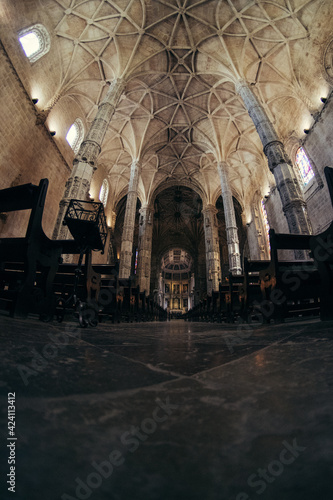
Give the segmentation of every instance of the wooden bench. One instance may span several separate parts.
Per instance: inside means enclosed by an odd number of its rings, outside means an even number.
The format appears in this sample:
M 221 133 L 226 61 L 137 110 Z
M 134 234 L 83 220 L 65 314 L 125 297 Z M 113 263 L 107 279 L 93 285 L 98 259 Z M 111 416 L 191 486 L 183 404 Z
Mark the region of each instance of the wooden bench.
M 262 313 L 264 322 L 270 322 L 273 318 L 275 322 L 282 322 L 288 317 L 295 317 L 313 315 L 318 315 L 320 308 L 319 304 L 320 288 L 320 281 L 318 270 L 314 261 L 310 260 L 280 261 L 278 257 L 278 250 L 310 250 L 310 235 L 285 234 L 277 234 L 274 229 L 270 229 L 271 259 L 267 266 L 258 268 L 259 274 L 259 282 L 261 293 L 261 301 L 256 302 L 256 310 Z M 248 263 L 253 269 L 259 263 Z
M 301 315 L 320 312 L 321 320 L 333 320 L 333 220 L 331 224 L 324 232 L 317 235 L 277 234 L 272 228 L 270 232 L 271 252 L 271 261 L 268 267 L 260 272 L 260 279 L 263 296 L 272 303 L 272 294 L 274 289 L 276 301 L 279 293 L 284 295 L 280 296 L 285 299 L 283 303 L 275 304 L 273 317 L 280 320 L 290 313 Z M 312 261 L 279 262 L 277 253 L 278 249 L 287 250 L 308 250 Z M 325 167 L 324 171 L 331 198 L 331 202 L 333 207 L 333 168 Z M 289 306 L 293 301 L 293 307 Z
M 0 209 L 2 213 L 30 210 L 30 216 L 25 236 L 10 238 L 0 238 L 0 271 L 1 287 L 0 294 L 2 301 L 2 305 L 6 305 L 12 316 L 23 318 L 30 312 L 39 314 L 43 318 L 48 318 L 54 306 L 54 298 L 52 290 L 52 283 L 63 252 L 75 253 L 75 242 L 51 241 L 45 234 L 42 228 L 42 220 L 45 201 L 48 185 L 48 179 L 42 179 L 38 185 L 28 184 L 5 189 L 0 191 Z M 38 272 L 38 287 L 36 280 Z
M 59 306 L 57 309 L 57 296 L 54 292 L 54 283 L 59 266 L 62 262 L 62 254 L 69 254 L 75 255 L 80 254 L 80 248 L 76 240 L 51 240 L 45 234 L 42 227 L 42 220 L 45 201 L 48 185 L 48 179 L 42 179 L 38 186 L 28 184 L 6 189 L 0 191 L 0 212 L 12 212 L 24 210 L 30 210 L 30 216 L 25 236 L 16 238 L 0 238 L 0 290 L 1 306 L 8 310 L 13 317 L 25 318 L 30 313 L 38 314 L 42 320 L 51 320 L 57 311 L 59 315 Z M 84 274 L 85 285 L 82 298 L 90 308 L 97 303 L 100 286 L 100 277 L 91 266 L 91 253 L 87 253 Z M 80 315 L 85 312 L 81 307 Z M 83 319 L 85 326 L 89 323 Z

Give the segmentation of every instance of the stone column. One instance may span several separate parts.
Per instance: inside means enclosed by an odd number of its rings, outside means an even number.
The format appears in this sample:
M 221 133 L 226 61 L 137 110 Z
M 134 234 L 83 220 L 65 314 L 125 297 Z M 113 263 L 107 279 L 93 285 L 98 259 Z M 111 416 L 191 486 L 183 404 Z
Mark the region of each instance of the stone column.
M 139 238 L 138 249 L 138 264 L 137 268 L 138 284 L 140 287 L 140 291 L 146 291 L 146 295 L 150 293 L 151 258 L 153 223 L 153 209 L 147 206 L 140 208 Z
M 208 205 L 203 209 L 204 221 L 205 240 L 206 256 L 206 267 L 207 289 L 208 295 L 212 295 L 212 291 L 217 291 L 219 288 L 219 283 L 221 278 L 220 265 L 219 239 L 218 230 L 218 225 L 216 216 L 217 210 L 214 205 Z
M 135 222 L 137 199 L 138 185 L 139 181 L 140 167 L 139 163 L 136 159 L 131 166 L 129 185 L 127 197 L 126 207 L 123 230 L 122 237 L 120 261 L 119 274 L 119 278 L 127 279 L 130 277 L 131 271 L 132 254 Z
M 217 166 L 220 178 L 226 226 L 227 241 L 228 247 L 229 267 L 230 273 L 237 275 L 242 273 L 240 258 L 239 242 L 238 235 L 235 212 L 233 203 L 232 194 L 228 180 L 227 173 L 227 164 L 224 162 L 219 162 Z
M 307 209 L 300 190 L 291 162 L 286 153 L 283 144 L 279 139 L 276 132 L 265 111 L 252 90 L 245 81 L 241 81 L 236 84 L 236 90 L 242 98 L 250 116 L 252 119 L 263 145 L 264 152 L 267 157 L 270 170 L 274 175 L 276 183 L 281 199 L 284 213 L 287 220 L 290 233 L 297 234 L 309 234 L 311 230 L 310 220 L 307 213 Z
M 163 279 L 162 272 L 159 273 L 158 284 L 158 289 L 159 305 L 164 308 L 164 283 Z
M 117 259 L 114 250 L 114 232 L 117 214 L 113 211 L 111 211 L 110 220 L 110 227 L 108 228 L 109 236 L 107 251 L 107 264 L 111 264 L 113 265 L 115 264 Z
M 101 146 L 106 132 L 120 97 L 125 87 L 125 82 L 121 79 L 114 79 L 111 83 L 105 97 L 98 107 L 98 111 L 94 120 L 74 160 L 71 175 L 66 183 L 64 195 L 60 203 L 58 216 L 53 235 L 53 238 L 66 238 L 69 233 L 67 227 L 62 225 L 62 222 L 70 199 L 77 199 L 88 200 L 88 194 L 93 173 L 96 168 L 96 160 L 101 151 Z

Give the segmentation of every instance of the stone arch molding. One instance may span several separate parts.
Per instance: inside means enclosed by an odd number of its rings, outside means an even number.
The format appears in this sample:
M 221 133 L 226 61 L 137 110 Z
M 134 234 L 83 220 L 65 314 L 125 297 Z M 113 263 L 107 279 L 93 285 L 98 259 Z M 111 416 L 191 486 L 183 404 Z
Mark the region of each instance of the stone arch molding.
M 174 186 L 181 187 L 186 187 L 190 189 L 197 195 L 201 198 L 203 205 L 204 206 L 208 204 L 207 196 L 203 189 L 194 182 L 187 181 L 186 179 L 179 180 L 175 179 L 169 179 L 158 185 L 154 191 L 151 195 L 150 200 L 150 205 L 153 205 L 157 196 L 164 191 L 169 188 Z
M 332 86 L 333 86 L 333 38 L 331 38 L 325 47 L 323 57 L 323 74 L 327 82 Z

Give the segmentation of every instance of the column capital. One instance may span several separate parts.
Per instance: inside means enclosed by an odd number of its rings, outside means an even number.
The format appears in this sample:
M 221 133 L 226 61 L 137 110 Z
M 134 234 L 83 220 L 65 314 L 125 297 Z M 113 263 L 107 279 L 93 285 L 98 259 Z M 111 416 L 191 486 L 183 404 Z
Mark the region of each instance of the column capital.
M 249 85 L 246 80 L 242 79 L 240 80 L 238 80 L 235 84 L 235 89 L 238 95 L 239 95 L 244 88 L 249 88 Z
M 131 167 L 132 169 L 136 169 L 136 168 L 140 170 L 141 168 L 141 163 L 139 159 L 133 159 L 131 163 Z
M 140 218 L 140 225 L 147 224 L 152 224 L 153 222 L 153 208 L 150 206 L 146 205 L 142 207 L 141 207 L 139 211 L 141 217 Z
M 115 79 L 111 81 L 109 87 L 105 96 L 103 100 L 101 101 L 100 106 L 106 103 L 116 106 L 119 99 L 126 86 L 126 80 L 121 78 L 115 78 Z
M 215 206 L 216 205 L 211 204 L 207 204 L 202 210 L 203 213 L 206 214 L 212 214 L 214 215 L 218 213 L 218 211 Z
M 232 194 L 228 177 L 227 169 L 229 165 L 225 162 L 219 162 L 217 166 L 218 171 L 220 178 L 222 195 L 229 193 L 231 197 L 233 195 Z
M 153 212 L 153 207 L 149 205 L 144 205 L 140 208 L 139 213 L 143 215 L 144 215 L 150 212 L 150 211 Z
M 269 167 L 272 172 L 276 166 L 285 163 L 292 165 L 291 161 L 288 156 L 285 150 L 283 143 L 279 140 L 275 140 L 270 142 L 265 145 L 263 149 L 268 161 Z
M 228 163 L 224 160 L 222 161 L 218 161 L 217 163 L 217 167 L 220 169 L 224 169 L 228 167 Z

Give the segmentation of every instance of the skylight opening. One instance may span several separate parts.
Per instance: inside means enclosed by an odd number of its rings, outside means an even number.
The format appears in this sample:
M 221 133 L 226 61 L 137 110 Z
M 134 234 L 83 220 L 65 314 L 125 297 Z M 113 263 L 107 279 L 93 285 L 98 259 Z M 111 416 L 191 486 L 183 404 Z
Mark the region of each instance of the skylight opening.
M 66 140 L 73 150 L 75 154 L 76 153 L 78 152 L 82 141 L 84 136 L 84 129 L 82 121 L 79 118 L 75 120 L 75 121 L 71 126 L 68 131 L 66 136 Z
M 106 206 L 108 197 L 109 189 L 109 184 L 107 180 L 108 179 L 104 179 L 100 190 L 99 198 L 101 202 L 102 204 L 103 202 L 104 207 Z
M 73 124 L 70 128 L 66 136 L 66 139 L 69 145 L 73 148 L 77 140 L 79 133 L 78 135 L 78 130 L 76 124 Z
M 27 57 L 29 58 L 35 54 L 40 50 L 40 41 L 36 34 L 32 32 L 29 33 L 19 38 L 19 40 L 22 46 Z
M 28 28 L 21 30 L 18 35 L 18 39 L 23 49 L 25 54 L 28 58 L 31 63 L 33 63 L 48 52 L 50 49 L 50 45 L 51 43 L 49 34 L 45 27 L 41 24 L 36 24 Z

